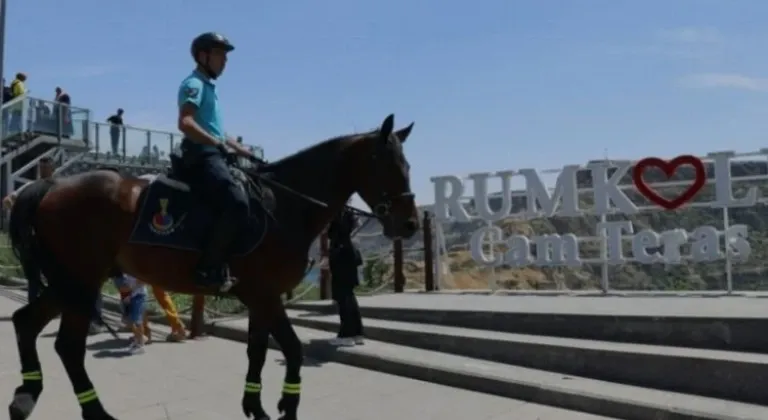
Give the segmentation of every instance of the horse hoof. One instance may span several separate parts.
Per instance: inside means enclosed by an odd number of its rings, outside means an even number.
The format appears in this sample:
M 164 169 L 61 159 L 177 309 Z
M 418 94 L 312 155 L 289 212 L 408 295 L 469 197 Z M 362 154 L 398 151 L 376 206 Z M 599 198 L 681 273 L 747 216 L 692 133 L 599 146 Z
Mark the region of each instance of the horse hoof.
M 267 414 L 262 411 L 261 413 L 255 412 L 246 411 L 245 414 L 246 418 L 254 420 L 271 420 L 271 418 Z
M 117 419 L 110 415 L 106 413 L 101 414 L 103 415 L 95 416 L 89 416 L 85 415 L 83 416 L 83 420 L 117 420 Z
M 100 411 L 84 412 L 82 416 L 83 420 L 117 420 L 116 418 L 110 415 L 102 409 Z
M 283 394 L 277 405 L 277 409 L 281 416 L 278 420 L 296 420 L 299 403 L 299 395 L 295 394 Z
M 9 405 L 9 416 L 10 420 L 26 420 L 28 416 L 18 408 L 12 405 Z
M 260 405 L 252 407 L 248 407 L 248 405 L 244 403 L 242 407 L 244 415 L 249 419 L 258 420 L 271 420 L 270 416 L 266 414 L 266 413 Z
M 29 393 L 18 393 L 20 394 L 15 394 L 12 402 L 9 406 L 9 416 L 11 420 L 24 420 L 28 418 L 36 405 L 34 398 Z
M 15 406 L 11 404 L 8 409 L 9 411 L 9 416 L 10 420 L 26 420 L 28 416 L 28 414 L 23 412 L 22 410 Z

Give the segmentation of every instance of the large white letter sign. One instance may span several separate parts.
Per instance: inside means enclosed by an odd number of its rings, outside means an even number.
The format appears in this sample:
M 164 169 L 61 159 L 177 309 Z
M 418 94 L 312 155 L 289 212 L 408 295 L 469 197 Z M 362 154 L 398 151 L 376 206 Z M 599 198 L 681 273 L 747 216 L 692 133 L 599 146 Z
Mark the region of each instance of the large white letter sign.
M 747 193 L 742 199 L 735 199 L 733 196 L 731 170 L 731 158 L 735 154 L 732 152 L 719 152 L 708 155 L 713 159 L 713 163 L 715 175 L 715 183 L 716 201 L 710 205 L 714 208 L 741 207 L 750 207 L 756 204 L 758 191 L 756 186 L 752 186 L 748 188 Z
M 468 222 L 471 220 L 469 216 L 461 203 L 461 199 L 464 193 L 464 187 L 461 178 L 451 175 L 446 176 L 434 177 L 430 178 L 434 185 L 435 200 L 433 212 L 437 221 L 443 223 L 450 221 L 452 215 L 457 221 L 464 222 Z M 447 190 L 450 186 L 450 195 L 447 195 Z
M 686 261 L 705 262 L 729 257 L 732 263 L 746 260 L 751 254 L 747 225 L 729 225 L 726 221 L 722 231 L 707 225 L 695 227 L 689 231 L 679 228 L 658 232 L 647 227 L 647 221 L 636 227 L 631 217 L 642 211 L 674 210 L 690 204 L 708 182 L 714 184 L 715 198 L 710 202 L 697 201 L 695 207 L 723 208 L 752 206 L 758 203 L 758 188 L 750 185 L 742 197 L 733 197 L 733 183 L 741 180 L 731 174 L 732 152 L 710 153 L 711 169 L 706 168 L 704 161 L 692 155 L 682 155 L 670 160 L 652 157 L 635 162 L 623 161 L 599 161 L 584 166 L 568 165 L 562 167 L 553 185 L 546 183 L 540 174 L 556 172 L 527 169 L 477 173 L 467 177 L 472 183 L 474 204 L 471 215 L 464 203 L 465 186 L 461 178 L 453 175 L 433 177 L 435 196 L 434 214 L 438 222 L 452 221 L 465 222 L 480 219 L 487 224 L 474 232 L 469 241 L 470 255 L 479 264 L 490 267 L 559 266 L 577 266 L 584 263 L 598 263 L 616 265 L 632 262 L 643 264 L 680 264 Z M 561 230 L 568 224 L 553 220 L 546 231 L 527 236 L 518 234 L 504 236 L 510 225 L 494 226 L 510 216 L 522 220 L 557 217 L 563 218 L 584 217 L 584 223 L 596 223 L 596 236 L 580 237 Z M 599 241 L 599 258 L 579 256 L 581 241 Z M 680 167 L 693 166 L 694 180 L 671 180 Z M 519 174 L 525 182 L 525 190 L 513 191 L 512 178 Z M 516 196 L 526 198 L 526 208 L 515 211 L 513 200 Z M 647 168 L 658 168 L 653 184 L 643 177 Z M 489 179 L 500 179 L 501 192 L 489 191 Z M 579 186 L 579 177 L 585 169 L 591 177 L 591 189 L 585 178 Z M 636 204 L 638 193 L 654 204 Z M 658 181 L 660 173 L 666 175 L 667 180 Z M 714 179 L 707 179 L 707 172 L 714 174 Z M 631 169 L 631 184 L 626 180 Z M 591 255 L 595 254 L 593 245 L 589 250 Z M 741 182 L 754 180 L 753 176 Z M 725 246 L 721 250 L 721 239 Z
M 547 188 L 544 184 L 536 170 L 532 169 L 520 169 L 520 174 L 524 176 L 526 180 L 526 189 L 527 207 L 526 218 L 532 218 L 544 216 L 549 217 L 553 216 L 558 209 L 558 202 L 562 202 L 562 206 L 559 215 L 563 217 L 576 217 L 580 215 L 577 184 L 576 176 L 579 169 L 579 165 L 569 165 L 564 167 L 558 176 L 552 197 L 550 196 Z
M 501 190 L 502 202 L 501 209 L 495 213 L 491 211 L 490 207 L 487 181 L 491 174 L 485 173 L 472 174 L 468 177 L 473 180 L 474 198 L 474 204 L 480 218 L 485 221 L 497 222 L 508 217 L 512 208 L 511 189 L 511 177 L 516 173 L 513 171 L 502 171 L 495 174 L 501 181 L 502 185 Z

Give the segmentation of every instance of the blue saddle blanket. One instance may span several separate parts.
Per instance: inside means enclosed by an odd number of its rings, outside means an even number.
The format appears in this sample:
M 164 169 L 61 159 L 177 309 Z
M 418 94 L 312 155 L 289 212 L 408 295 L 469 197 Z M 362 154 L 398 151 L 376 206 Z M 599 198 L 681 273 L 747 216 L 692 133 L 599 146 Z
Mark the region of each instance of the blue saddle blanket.
M 202 197 L 185 187 L 185 184 L 174 185 L 174 181 L 163 181 L 158 178 L 151 182 L 141 193 L 138 200 L 139 214 L 128 243 L 158 246 L 193 251 L 201 251 L 214 221 L 213 213 Z M 258 203 L 251 203 L 251 212 L 247 225 L 243 227 L 231 251 L 231 255 L 244 255 L 255 249 L 263 240 L 268 229 L 268 214 Z

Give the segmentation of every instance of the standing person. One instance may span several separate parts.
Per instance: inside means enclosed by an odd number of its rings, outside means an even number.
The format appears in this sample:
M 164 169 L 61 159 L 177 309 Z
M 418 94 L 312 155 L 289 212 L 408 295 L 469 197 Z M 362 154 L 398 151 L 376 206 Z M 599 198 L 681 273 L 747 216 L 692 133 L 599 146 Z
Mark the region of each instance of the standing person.
M 64 91 L 61 87 L 56 87 L 55 92 L 56 112 L 55 114 L 57 123 L 61 119 L 61 122 L 62 138 L 69 138 L 73 132 L 73 126 L 71 108 L 71 99 L 69 94 Z
M 196 65 L 195 70 L 182 81 L 178 94 L 178 129 L 185 135 L 182 144 L 182 158 L 197 176 L 198 187 L 214 212 L 215 219 L 209 232 L 202 254 L 195 271 L 195 280 L 200 286 L 217 288 L 220 292 L 227 292 L 236 281 L 229 273 L 227 262 L 232 245 L 241 227 L 246 224 L 249 213 L 249 203 L 245 194 L 232 178 L 226 160 L 227 146 L 240 156 L 253 159 L 252 154 L 243 146 L 225 134 L 222 125 L 215 80 L 223 73 L 227 60 L 227 54 L 235 49 L 228 39 L 217 33 L 209 32 L 196 36 L 191 45 L 191 54 Z
M 358 267 L 362 264 L 361 254 L 351 240 L 352 234 L 357 225 L 357 220 L 353 213 L 345 209 L 331 222 L 328 229 L 329 249 L 328 264 L 331 274 L 332 298 L 337 304 L 340 321 L 340 326 L 336 339 L 330 340 L 332 344 L 342 346 L 351 346 L 364 343 L 362 319 L 354 290 L 359 283 Z
M 110 125 L 110 129 L 111 147 L 112 153 L 116 158 L 119 154 L 120 135 L 124 125 L 123 118 L 124 109 L 118 107 L 117 113 L 111 116 L 106 120 Z
M 23 104 L 19 102 L 11 106 L 9 110 L 10 116 L 6 133 L 11 134 L 20 133 L 22 129 L 23 111 Z M 26 89 L 25 83 L 27 79 L 27 75 L 21 72 L 16 74 L 15 78 L 9 85 L 11 95 L 11 99 L 15 99 L 26 94 L 27 90 Z
M 186 340 L 186 330 L 178 315 L 176 307 L 170 296 L 162 289 L 152 285 L 152 292 L 158 304 L 160 305 L 164 312 L 171 328 L 171 332 L 165 340 L 173 342 L 180 342 Z
M 3 103 L 10 101 L 13 97 L 13 95 L 10 86 L 6 85 L 6 81 L 5 78 L 2 78 L 2 87 L 3 91 L 2 102 Z
M 13 95 L 10 86 L 6 85 L 6 82 L 4 78 L 2 78 L 2 104 L 4 104 L 12 99 Z M 7 110 L 2 110 L 2 115 L 0 115 L 2 119 L 2 123 L 0 129 L 0 138 L 6 138 L 7 125 L 9 124 L 9 115 Z

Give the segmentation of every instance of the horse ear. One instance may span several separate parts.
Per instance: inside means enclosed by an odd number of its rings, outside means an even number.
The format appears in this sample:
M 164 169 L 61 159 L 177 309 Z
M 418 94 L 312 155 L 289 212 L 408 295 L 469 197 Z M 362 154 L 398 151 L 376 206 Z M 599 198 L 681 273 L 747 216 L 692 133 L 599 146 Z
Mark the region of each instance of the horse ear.
M 394 114 L 390 114 L 390 115 L 386 117 L 381 126 L 379 130 L 380 134 L 384 139 L 388 139 L 392 133 L 394 129 Z
M 413 121 L 411 124 L 406 127 L 395 132 L 395 136 L 399 139 L 400 143 L 404 143 L 410 134 L 414 125 Z

